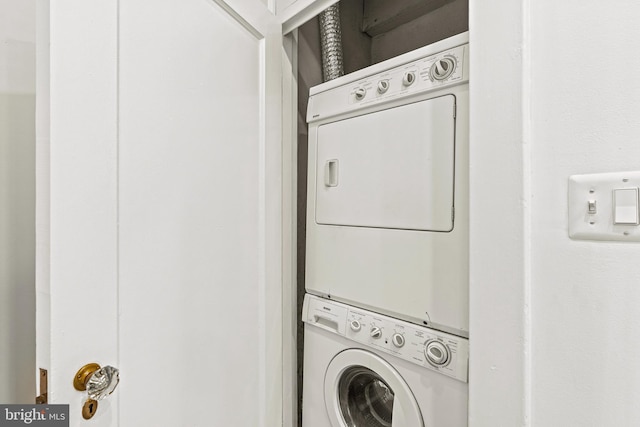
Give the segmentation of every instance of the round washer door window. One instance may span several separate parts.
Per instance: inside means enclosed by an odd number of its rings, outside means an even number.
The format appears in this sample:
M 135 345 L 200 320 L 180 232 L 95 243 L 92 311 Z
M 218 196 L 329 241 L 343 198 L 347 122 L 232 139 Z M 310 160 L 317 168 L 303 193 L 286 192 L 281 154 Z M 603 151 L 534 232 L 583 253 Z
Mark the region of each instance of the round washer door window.
M 424 427 L 422 416 L 418 405 L 409 387 L 397 371 L 387 361 L 372 353 L 358 349 L 349 349 L 340 353 L 333 358 L 326 371 L 324 386 L 327 411 L 333 427 Z

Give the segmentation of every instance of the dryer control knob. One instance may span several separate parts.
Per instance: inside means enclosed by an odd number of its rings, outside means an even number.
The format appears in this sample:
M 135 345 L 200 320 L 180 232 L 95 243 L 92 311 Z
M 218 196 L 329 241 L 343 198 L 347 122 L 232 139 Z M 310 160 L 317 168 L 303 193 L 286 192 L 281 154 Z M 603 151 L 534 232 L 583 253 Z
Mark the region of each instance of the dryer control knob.
M 370 335 L 372 338 L 377 339 L 381 338 L 382 334 L 382 331 L 380 327 L 374 326 L 373 326 L 370 331 Z
M 429 73 L 431 80 L 435 80 L 439 81 L 446 80 L 454 71 L 456 67 L 456 62 L 454 58 L 448 56 L 436 61 L 431 67 Z
M 403 85 L 408 87 L 408 86 L 412 85 L 415 81 L 416 75 L 415 77 L 415 72 L 411 71 L 410 71 L 406 73 L 405 74 L 403 78 Z
M 357 88 L 355 92 L 355 97 L 357 101 L 364 99 L 364 98 L 366 95 L 366 89 L 364 88 Z
M 379 94 L 383 94 L 386 93 L 389 88 L 389 81 L 387 80 L 381 80 L 380 82 L 379 80 L 377 87 L 377 91 Z
M 357 320 L 352 320 L 350 323 L 350 328 L 355 332 L 359 332 L 361 329 L 361 323 Z
M 392 337 L 392 341 L 395 347 L 399 348 L 403 347 L 405 343 L 405 339 L 403 335 L 398 333 L 394 333 L 394 334 Z
M 428 362 L 432 365 L 436 367 L 441 367 L 446 365 L 450 360 L 450 353 L 448 347 L 444 344 L 440 342 L 435 340 L 427 341 L 424 352 Z

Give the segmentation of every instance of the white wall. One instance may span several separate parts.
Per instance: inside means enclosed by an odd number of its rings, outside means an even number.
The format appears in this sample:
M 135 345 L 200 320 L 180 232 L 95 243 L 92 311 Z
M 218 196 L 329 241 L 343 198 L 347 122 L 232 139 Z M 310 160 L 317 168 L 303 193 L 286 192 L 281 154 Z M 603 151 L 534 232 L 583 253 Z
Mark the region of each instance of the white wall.
M 470 412 L 471 426 L 590 426 L 599 427 L 640 425 L 640 374 L 637 369 L 640 352 L 638 304 L 640 297 L 640 244 L 570 241 L 567 232 L 567 177 L 572 174 L 640 169 L 640 84 L 634 77 L 640 67 L 638 22 L 640 4 L 629 0 L 612 3 L 544 0 L 528 1 L 492 0 L 471 3 L 470 26 L 472 47 L 471 134 L 472 215 L 471 350 Z
M 636 1 L 600 2 L 537 0 L 531 2 L 531 129 L 532 189 L 531 198 L 532 258 L 531 293 L 532 315 L 532 426 L 625 426 L 640 425 L 640 313 L 640 244 L 571 241 L 567 236 L 567 178 L 570 174 L 634 170 L 640 170 L 640 80 L 636 76 L 640 70 L 640 32 L 639 28 L 640 4 Z
M 34 264 L 35 228 L 34 224 L 35 204 L 35 0 L 0 0 L 0 403 L 32 403 L 36 397 L 33 381 L 35 368 L 35 268 Z

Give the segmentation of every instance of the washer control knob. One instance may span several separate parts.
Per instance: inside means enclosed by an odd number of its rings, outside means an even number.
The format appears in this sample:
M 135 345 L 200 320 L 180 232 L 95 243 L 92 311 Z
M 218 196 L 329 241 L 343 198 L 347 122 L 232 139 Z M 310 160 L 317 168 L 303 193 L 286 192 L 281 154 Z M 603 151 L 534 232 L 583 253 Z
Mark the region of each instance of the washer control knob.
M 403 335 L 398 333 L 394 333 L 392 337 L 392 341 L 395 347 L 399 348 L 403 347 L 405 343 L 405 339 Z
M 360 321 L 356 320 L 352 320 L 350 323 L 350 327 L 352 331 L 357 332 L 359 332 L 361 329 L 361 325 Z
M 377 91 L 379 94 L 383 94 L 387 92 L 389 88 L 389 81 L 387 80 L 381 80 L 380 82 L 379 80 L 377 87 Z
M 370 331 L 370 335 L 372 338 L 377 339 L 381 338 L 382 334 L 382 331 L 380 327 L 374 326 L 373 326 Z
M 432 365 L 438 367 L 445 366 L 450 360 L 450 353 L 448 347 L 444 344 L 440 342 L 435 340 L 427 341 L 424 352 L 428 362 Z
M 454 71 L 456 67 L 456 60 L 452 57 L 445 57 L 438 60 L 432 65 L 430 69 L 429 74 L 432 80 L 442 81 L 446 79 L 451 76 Z
M 415 72 L 411 71 L 407 72 L 406 72 L 403 78 L 403 85 L 407 87 L 412 85 L 415 81 L 416 75 L 415 77 Z
M 364 99 L 366 95 L 366 89 L 364 88 L 357 88 L 355 92 L 355 97 L 357 101 Z

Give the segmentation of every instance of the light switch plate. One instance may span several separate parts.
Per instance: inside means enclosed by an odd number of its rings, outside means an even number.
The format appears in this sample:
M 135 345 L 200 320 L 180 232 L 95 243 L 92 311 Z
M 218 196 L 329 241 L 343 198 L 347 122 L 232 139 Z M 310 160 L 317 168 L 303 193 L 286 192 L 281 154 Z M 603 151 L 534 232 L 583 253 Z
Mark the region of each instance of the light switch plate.
M 569 176 L 569 193 L 568 197 L 569 223 L 569 237 L 576 240 L 627 241 L 640 241 L 640 226 L 631 224 L 614 224 L 614 191 L 624 189 L 640 189 L 640 171 L 596 174 L 575 175 Z

